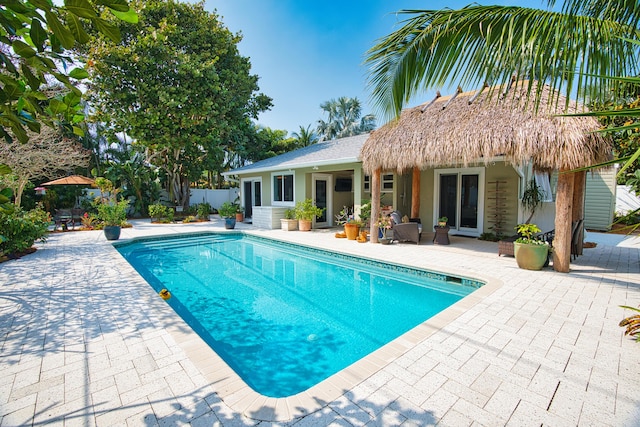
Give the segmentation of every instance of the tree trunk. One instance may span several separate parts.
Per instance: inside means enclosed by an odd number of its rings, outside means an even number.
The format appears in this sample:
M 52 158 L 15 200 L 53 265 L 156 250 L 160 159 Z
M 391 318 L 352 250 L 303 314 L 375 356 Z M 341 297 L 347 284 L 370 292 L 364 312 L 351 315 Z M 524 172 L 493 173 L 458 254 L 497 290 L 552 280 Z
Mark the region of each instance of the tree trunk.
M 412 189 L 411 212 L 411 218 L 419 218 L 420 214 L 420 178 L 421 172 L 418 167 L 414 167 L 412 173 Z
M 371 198 L 372 196 L 371 205 L 370 232 L 370 243 L 378 243 L 378 227 L 377 222 L 380 215 L 380 196 L 381 198 L 380 189 L 381 184 L 380 179 L 381 172 L 380 169 L 376 169 L 373 174 L 371 178 Z
M 572 215 L 572 210 L 574 186 L 574 173 L 560 171 L 558 178 L 556 197 L 555 234 L 553 245 L 553 262 L 554 270 L 561 272 L 569 272 L 570 267 L 571 247 Z

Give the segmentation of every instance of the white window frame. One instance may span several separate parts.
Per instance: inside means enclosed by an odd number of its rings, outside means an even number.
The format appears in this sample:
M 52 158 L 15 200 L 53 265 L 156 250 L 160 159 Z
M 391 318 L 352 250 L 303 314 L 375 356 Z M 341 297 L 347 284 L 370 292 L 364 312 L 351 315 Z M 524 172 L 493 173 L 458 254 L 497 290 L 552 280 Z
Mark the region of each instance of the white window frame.
M 395 174 L 381 174 L 380 181 L 381 179 L 380 188 L 380 193 L 393 193 L 395 184 Z M 370 187 L 371 179 L 370 175 L 365 175 L 363 179 L 363 188 L 365 192 L 370 192 L 371 188 Z M 391 187 L 389 188 L 385 188 L 385 185 Z
M 272 173 L 270 178 L 271 194 L 271 200 L 272 206 L 284 206 L 288 207 L 295 206 L 295 172 L 293 171 L 277 172 Z M 292 187 L 293 195 L 293 201 L 279 201 L 275 200 L 274 177 L 279 176 L 288 176 L 288 175 L 292 176 L 292 181 L 293 189 Z M 284 187 L 283 189 L 283 195 L 284 193 Z M 283 181 L 284 184 L 284 178 Z

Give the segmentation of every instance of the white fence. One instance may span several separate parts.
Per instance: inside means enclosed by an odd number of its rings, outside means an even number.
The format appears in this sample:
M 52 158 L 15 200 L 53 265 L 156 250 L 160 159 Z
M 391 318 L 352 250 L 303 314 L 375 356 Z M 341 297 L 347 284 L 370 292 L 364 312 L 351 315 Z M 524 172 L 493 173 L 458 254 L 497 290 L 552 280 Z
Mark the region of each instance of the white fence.
M 225 202 L 229 202 L 233 203 L 236 199 L 239 192 L 239 188 L 232 188 L 230 189 L 191 189 L 190 201 L 190 205 L 194 205 L 205 202 L 209 203 L 213 208 L 217 209 Z

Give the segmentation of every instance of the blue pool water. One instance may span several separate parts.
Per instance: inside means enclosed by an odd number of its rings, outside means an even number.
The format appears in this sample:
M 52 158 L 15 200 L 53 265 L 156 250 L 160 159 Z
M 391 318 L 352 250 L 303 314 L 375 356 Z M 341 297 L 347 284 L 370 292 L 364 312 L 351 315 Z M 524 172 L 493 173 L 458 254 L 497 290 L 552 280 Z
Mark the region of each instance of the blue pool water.
M 453 278 L 436 273 L 416 270 L 241 234 L 200 234 L 184 237 L 147 239 L 118 245 L 118 250 L 157 292 L 166 287 L 172 294 L 169 304 L 239 375 L 254 390 L 266 396 L 285 397 L 306 390 L 406 332 L 466 296 L 483 283 L 477 281 Z

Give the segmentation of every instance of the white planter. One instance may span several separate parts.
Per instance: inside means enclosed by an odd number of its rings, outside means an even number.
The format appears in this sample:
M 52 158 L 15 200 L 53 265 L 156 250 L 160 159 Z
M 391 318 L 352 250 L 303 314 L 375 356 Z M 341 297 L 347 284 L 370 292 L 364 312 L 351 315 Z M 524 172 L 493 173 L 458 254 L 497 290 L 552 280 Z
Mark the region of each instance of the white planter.
M 284 231 L 293 231 L 297 230 L 298 220 L 294 219 L 281 219 L 281 229 Z

